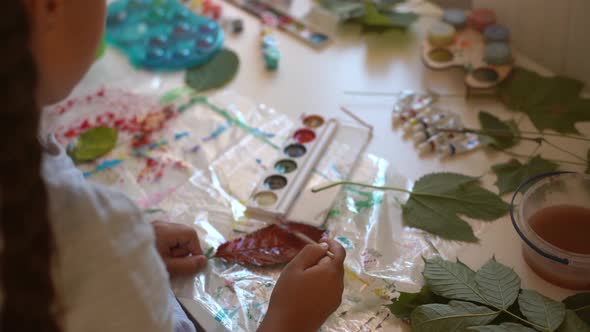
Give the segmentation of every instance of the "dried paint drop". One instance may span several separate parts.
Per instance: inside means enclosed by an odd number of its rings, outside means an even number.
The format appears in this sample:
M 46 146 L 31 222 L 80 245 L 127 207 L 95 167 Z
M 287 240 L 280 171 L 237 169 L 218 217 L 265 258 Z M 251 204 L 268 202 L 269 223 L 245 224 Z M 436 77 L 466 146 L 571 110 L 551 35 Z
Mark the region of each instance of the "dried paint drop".
M 325 121 L 324 121 L 323 117 L 316 115 L 312 115 L 305 117 L 305 119 L 303 121 L 306 126 L 310 128 L 317 128 L 323 125 Z
M 316 137 L 315 133 L 311 130 L 307 129 L 301 129 L 296 131 L 293 137 L 297 142 L 304 144 L 304 143 L 308 143 L 314 140 Z
M 294 161 L 286 159 L 282 160 L 281 160 L 276 163 L 274 169 L 279 173 L 283 174 L 287 174 L 292 172 L 297 169 L 297 165 Z
M 278 175 L 272 175 L 265 179 L 264 184 L 267 189 L 274 190 L 278 190 L 284 188 L 287 184 L 287 180 L 285 177 Z
M 111 151 L 116 145 L 118 137 L 118 132 L 116 128 L 106 127 L 99 127 L 90 129 L 80 135 L 78 139 L 74 140 L 68 147 L 68 153 L 76 163 L 92 161 L 105 155 Z
M 272 205 L 276 203 L 278 199 L 277 195 L 271 192 L 259 192 L 261 193 L 257 193 L 254 197 L 254 200 L 258 206 L 266 207 Z
M 303 156 L 307 152 L 305 147 L 303 145 L 299 144 L 291 144 L 284 149 L 284 153 L 288 156 L 292 158 L 297 158 Z
M 435 49 L 429 52 L 428 57 L 433 61 L 439 63 L 444 63 L 452 61 L 454 57 L 452 53 L 448 50 L 446 49 L 442 49 L 438 48 L 440 49 Z
M 477 81 L 484 82 L 488 83 L 495 82 L 499 79 L 499 74 L 494 70 L 490 68 L 479 68 L 474 71 L 473 72 L 473 76 Z

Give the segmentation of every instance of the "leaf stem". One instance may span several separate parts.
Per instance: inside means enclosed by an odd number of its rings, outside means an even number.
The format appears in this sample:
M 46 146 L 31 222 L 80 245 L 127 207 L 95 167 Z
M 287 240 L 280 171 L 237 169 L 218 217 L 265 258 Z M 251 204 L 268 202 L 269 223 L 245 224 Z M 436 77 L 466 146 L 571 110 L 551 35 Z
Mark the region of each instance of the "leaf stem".
M 514 157 L 524 159 L 529 159 L 529 156 L 521 154 L 516 153 L 508 150 L 491 146 L 495 149 L 501 152 Z M 582 163 L 564 160 L 556 159 L 547 159 L 545 160 L 557 163 L 567 164 L 579 166 L 587 166 L 586 164 Z
M 501 311 L 525 323 L 535 327 L 536 329 L 545 330 L 545 327 L 529 321 L 525 319 L 518 316 L 519 315 L 514 314 L 506 309 L 501 309 Z
M 330 189 L 337 186 L 346 185 L 351 185 L 374 189 L 379 190 L 385 190 L 402 192 L 406 193 L 413 194 L 413 192 L 402 188 L 392 187 L 387 187 L 370 185 L 356 182 L 344 181 L 340 181 L 342 182 L 335 182 L 328 185 L 317 188 L 313 188 L 311 192 L 316 193 L 326 190 Z
M 436 128 L 436 130 L 444 132 L 469 133 L 492 136 L 503 137 L 514 137 L 522 139 L 530 139 L 530 137 L 525 137 L 518 135 L 514 135 L 514 133 L 510 131 L 499 129 L 495 129 L 483 130 L 470 128 L 458 129 Z M 528 135 L 534 135 L 547 136 L 567 138 L 572 139 L 585 141 L 590 142 L 590 138 L 579 136 L 571 135 L 556 133 L 544 133 L 533 131 L 520 131 L 520 133 Z
M 576 158 L 577 159 L 586 163 L 588 162 L 586 159 L 577 155 L 576 154 L 564 149 L 557 145 L 553 143 L 552 143 L 544 138 L 542 138 L 543 142 L 551 146 L 556 149 Z
M 315 193 L 330 189 L 337 186 L 346 185 L 351 185 L 378 190 L 389 191 L 394 191 L 407 193 L 415 196 L 430 197 L 440 198 L 459 201 L 460 202 L 466 202 L 466 200 L 462 200 L 455 197 L 443 195 L 428 193 L 411 191 L 406 189 L 394 187 L 381 186 L 377 186 L 355 182 L 345 181 L 335 182 L 325 186 L 317 188 L 313 188 L 311 191 Z

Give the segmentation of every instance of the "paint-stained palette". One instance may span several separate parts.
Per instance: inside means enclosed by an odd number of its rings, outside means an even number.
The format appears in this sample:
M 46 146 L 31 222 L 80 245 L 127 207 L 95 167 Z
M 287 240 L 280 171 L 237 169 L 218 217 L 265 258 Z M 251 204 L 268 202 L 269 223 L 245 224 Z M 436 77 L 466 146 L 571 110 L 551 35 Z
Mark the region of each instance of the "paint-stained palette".
M 339 127 L 339 123 L 334 119 L 326 120 L 318 115 L 310 115 L 304 117 L 300 126 L 292 132 L 282 148 L 273 168 L 266 172 L 252 194 L 248 202 L 248 214 L 253 217 L 274 220 L 288 220 L 292 207 L 302 194 L 302 191 L 314 169 L 323 156 Z M 323 221 L 297 220 L 296 221 L 320 226 Z
M 108 42 L 126 54 L 135 66 L 155 70 L 168 71 L 185 69 L 201 65 L 209 60 L 220 51 L 224 38 L 224 32 L 215 21 L 195 14 L 176 0 L 117 0 L 110 4 L 108 10 L 106 36 Z
M 509 76 L 513 67 L 513 56 L 508 42 L 509 34 L 507 29 L 495 23 L 495 14 L 489 10 L 482 9 L 469 12 L 455 10 L 447 10 L 442 21 L 436 23 L 431 27 L 427 39 L 423 42 L 422 58 L 427 67 L 437 70 L 459 67 L 466 70 L 465 82 L 468 87 L 478 89 L 486 89 L 495 87 Z

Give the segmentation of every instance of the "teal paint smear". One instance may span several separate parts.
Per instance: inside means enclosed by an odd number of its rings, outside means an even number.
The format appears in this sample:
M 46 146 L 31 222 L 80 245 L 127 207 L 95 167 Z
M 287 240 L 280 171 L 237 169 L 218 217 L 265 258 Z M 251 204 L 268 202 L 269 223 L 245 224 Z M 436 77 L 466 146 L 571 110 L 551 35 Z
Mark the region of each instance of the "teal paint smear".
M 212 110 L 225 118 L 231 125 L 235 125 L 243 129 L 253 136 L 261 140 L 275 149 L 280 150 L 279 146 L 270 141 L 266 134 L 262 133 L 259 129 L 248 126 L 247 124 L 233 116 L 227 111 L 209 102 L 206 97 L 192 97 L 187 103 L 182 105 L 178 107 L 178 112 L 182 113 L 192 106 L 196 104 L 203 104 Z
M 120 159 L 115 159 L 117 160 L 110 160 L 104 161 L 97 165 L 94 170 L 87 172 L 83 173 L 84 177 L 87 178 L 93 175 L 113 168 L 119 165 L 124 161 Z
M 175 134 L 174 139 L 177 141 L 181 139 L 189 136 L 190 134 L 190 133 L 186 131 L 184 132 L 183 132 Z

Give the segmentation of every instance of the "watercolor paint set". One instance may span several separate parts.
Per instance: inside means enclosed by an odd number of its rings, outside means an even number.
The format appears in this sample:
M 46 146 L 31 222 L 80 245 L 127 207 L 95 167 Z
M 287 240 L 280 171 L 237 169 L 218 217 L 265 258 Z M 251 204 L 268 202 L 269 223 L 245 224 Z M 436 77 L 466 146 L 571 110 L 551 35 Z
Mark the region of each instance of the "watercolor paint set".
M 224 38 L 224 32 L 216 22 L 208 18 L 195 14 L 176 0 L 117 0 L 110 4 L 108 10 L 106 34 L 107 42 L 123 52 L 135 66 L 160 71 L 182 70 L 200 65 L 208 61 L 222 49 Z
M 225 0 L 230 3 L 255 16 L 261 19 L 266 15 L 267 16 L 270 14 L 275 16 L 278 20 L 277 28 L 284 31 L 302 41 L 306 44 L 314 48 L 322 48 L 328 45 L 331 41 L 331 37 L 306 23 L 293 17 L 274 7 L 258 0 Z
M 292 132 L 289 138 L 281 149 L 279 155 L 274 163 L 272 168 L 263 175 L 261 180 L 252 193 L 247 204 L 247 214 L 251 217 L 266 220 L 289 220 L 289 214 L 296 200 L 300 197 L 304 186 L 323 155 L 338 129 L 339 123 L 334 119 L 327 120 L 318 115 L 310 115 L 304 117 L 300 126 Z
M 459 67 L 465 70 L 465 82 L 468 88 L 483 89 L 493 88 L 507 78 L 512 70 L 514 60 L 509 41 L 510 32 L 507 28 L 496 23 L 496 17 L 494 12 L 488 9 L 477 9 L 470 11 L 466 11 L 458 9 L 447 9 L 444 13 L 442 20 L 433 24 L 428 32 L 428 36 L 423 45 L 422 58 L 427 67 L 437 70 Z

